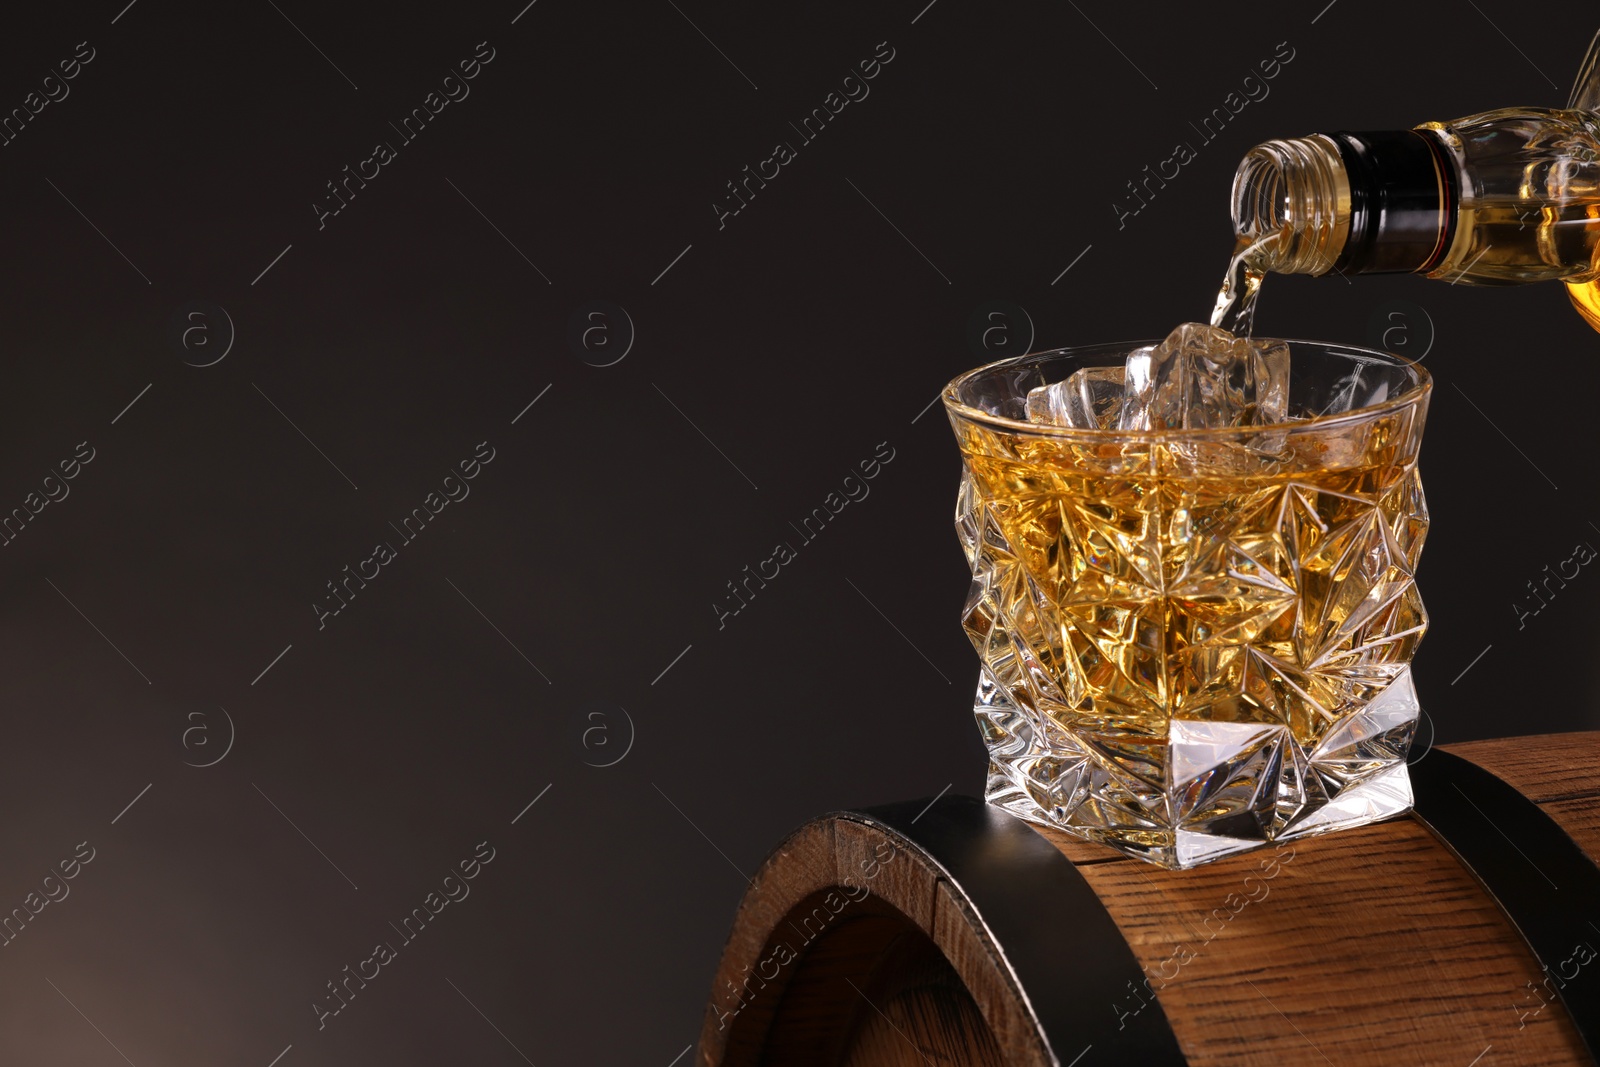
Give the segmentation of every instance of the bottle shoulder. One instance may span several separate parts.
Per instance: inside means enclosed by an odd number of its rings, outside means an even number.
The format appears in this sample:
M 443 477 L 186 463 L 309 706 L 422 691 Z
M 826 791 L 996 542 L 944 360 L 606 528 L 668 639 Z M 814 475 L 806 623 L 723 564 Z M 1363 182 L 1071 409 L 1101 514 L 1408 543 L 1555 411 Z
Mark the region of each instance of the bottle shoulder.
M 1443 122 L 1426 122 L 1415 128 L 1420 131 L 1429 131 L 1470 165 L 1484 165 L 1500 160 L 1566 155 L 1585 161 L 1600 158 L 1600 114 L 1584 110 L 1534 107 L 1506 107 L 1474 114 Z

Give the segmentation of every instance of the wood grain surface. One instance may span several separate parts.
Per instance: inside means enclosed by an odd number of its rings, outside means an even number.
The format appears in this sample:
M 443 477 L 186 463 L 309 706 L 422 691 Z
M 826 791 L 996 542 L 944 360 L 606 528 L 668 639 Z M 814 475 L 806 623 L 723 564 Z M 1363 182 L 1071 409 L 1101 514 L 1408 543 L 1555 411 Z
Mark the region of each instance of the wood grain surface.
M 1589 1063 L 1562 1004 L 1538 995 L 1544 975 L 1519 935 L 1474 877 L 1418 821 L 1403 818 L 1238 855 L 1189 871 L 1165 871 L 1057 831 L 1034 827 L 1078 867 L 1113 917 L 1147 974 L 1146 988 L 1107 998 L 1105 1011 L 1123 1019 L 1156 998 L 1192 1067 L 1304 1064 L 1496 1067 Z M 929 858 L 873 826 L 833 816 L 808 824 L 784 842 L 760 870 L 736 916 L 707 1013 L 697 1060 L 705 1067 L 742 1064 L 1050 1064 L 1049 1054 L 1004 960 L 960 892 Z M 1540 804 L 1592 857 L 1600 856 L 1600 733 L 1471 742 L 1445 748 L 1492 771 Z M 1041 901 L 1038 922 L 1072 922 Z

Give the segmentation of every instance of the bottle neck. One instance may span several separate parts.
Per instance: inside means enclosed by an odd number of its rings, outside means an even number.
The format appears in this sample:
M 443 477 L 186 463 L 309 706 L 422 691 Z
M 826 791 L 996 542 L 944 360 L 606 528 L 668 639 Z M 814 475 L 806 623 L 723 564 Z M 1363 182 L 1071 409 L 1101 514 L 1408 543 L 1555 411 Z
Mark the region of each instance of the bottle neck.
M 1265 142 L 1247 153 L 1236 174 L 1233 187 L 1233 221 L 1241 242 L 1259 250 L 1250 257 L 1259 268 L 1273 272 L 1321 275 L 1332 269 L 1344 274 L 1365 273 L 1426 272 L 1438 265 L 1449 249 L 1457 220 L 1457 173 L 1452 155 L 1431 135 L 1421 130 L 1356 133 L 1344 132 Z

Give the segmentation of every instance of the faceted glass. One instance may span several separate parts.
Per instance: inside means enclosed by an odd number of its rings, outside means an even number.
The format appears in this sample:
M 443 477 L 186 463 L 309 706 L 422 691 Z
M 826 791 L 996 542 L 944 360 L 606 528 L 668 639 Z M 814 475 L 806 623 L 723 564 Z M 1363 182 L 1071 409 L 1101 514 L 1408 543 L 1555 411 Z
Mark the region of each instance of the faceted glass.
M 1412 798 L 1405 758 L 1420 713 L 1409 664 L 1428 622 L 1413 579 L 1429 520 L 1416 464 L 1432 382 L 1424 370 L 1388 354 L 1314 342 L 1290 341 L 1288 422 L 1226 429 L 1123 431 L 1048 426 L 1027 422 L 1027 393 L 1084 367 L 1117 366 L 1140 342 L 1046 351 L 991 364 L 956 378 L 942 395 L 964 459 L 955 526 L 974 575 L 963 623 L 982 661 L 974 710 L 991 759 L 985 797 L 1018 816 L 1104 843 L 1167 868 L 1187 868 L 1265 843 L 1370 823 L 1409 810 Z

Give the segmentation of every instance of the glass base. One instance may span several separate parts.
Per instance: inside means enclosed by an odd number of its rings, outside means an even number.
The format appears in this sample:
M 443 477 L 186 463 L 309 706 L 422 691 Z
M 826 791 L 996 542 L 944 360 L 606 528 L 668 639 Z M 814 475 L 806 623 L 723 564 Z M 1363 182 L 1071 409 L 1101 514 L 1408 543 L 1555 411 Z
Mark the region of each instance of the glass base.
M 1099 731 L 1085 738 L 1049 722 L 1046 726 L 1017 706 L 984 672 L 974 710 L 991 756 L 985 800 L 1026 820 L 1065 831 L 1169 869 L 1185 869 L 1271 843 L 1373 823 L 1411 810 L 1413 797 L 1405 760 L 1421 710 L 1407 668 L 1368 704 L 1333 727 L 1308 752 L 1284 725 L 1244 722 L 1172 721 L 1167 740 Z

